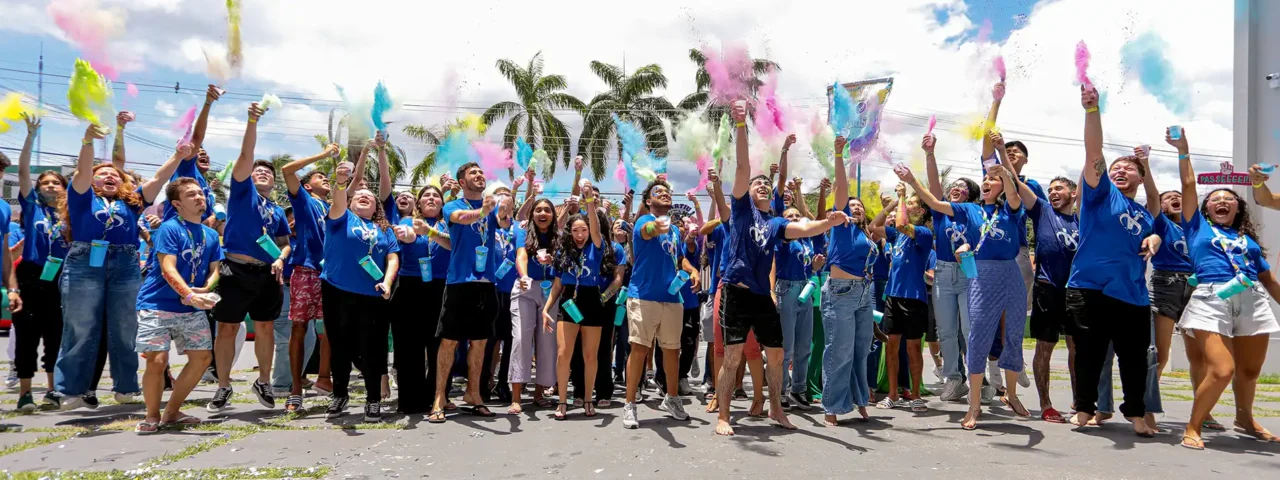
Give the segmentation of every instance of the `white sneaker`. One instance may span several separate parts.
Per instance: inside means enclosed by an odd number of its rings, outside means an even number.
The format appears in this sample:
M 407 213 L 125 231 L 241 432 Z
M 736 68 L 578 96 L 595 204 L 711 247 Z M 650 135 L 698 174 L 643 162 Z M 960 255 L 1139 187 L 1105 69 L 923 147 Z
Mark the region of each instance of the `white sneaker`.
M 944 385 L 940 398 L 942 401 L 954 401 L 963 399 L 969 393 L 969 388 L 962 380 L 954 379 L 948 379 Z
M 985 405 L 989 405 L 993 402 L 996 392 L 996 386 L 988 384 L 983 386 L 981 390 L 980 404 Z
M 81 395 L 68 395 L 62 397 L 61 405 L 61 409 L 65 411 L 88 407 L 88 404 Z
M 668 395 L 662 403 L 662 409 L 669 413 L 675 420 L 687 420 L 688 416 L 683 407 L 681 400 L 675 396 Z
M 137 401 L 136 399 L 139 393 L 123 393 L 115 392 L 114 395 L 114 400 L 119 404 L 124 404 L 133 403 Z
M 636 405 L 633 403 L 625 403 L 623 407 L 623 417 L 622 424 L 624 428 L 631 429 L 635 429 L 639 427 Z
M 942 367 L 936 367 L 933 369 L 933 373 L 938 381 L 945 381 L 946 379 L 943 375 L 941 368 Z
M 999 390 L 1004 389 L 1003 371 L 999 368 L 997 360 L 988 360 L 988 383 L 994 386 Z
M 688 379 L 686 378 L 681 378 L 678 383 L 678 392 L 680 396 L 684 396 L 691 395 L 693 392 Z
M 17 375 L 16 370 L 10 370 L 5 382 L 5 388 L 12 388 L 18 385 L 20 380 Z M 12 339 L 9 340 L 12 341 Z
M 1023 372 L 1019 372 L 1017 381 L 1019 385 L 1024 388 L 1027 388 L 1031 386 L 1031 382 L 1024 368 Z

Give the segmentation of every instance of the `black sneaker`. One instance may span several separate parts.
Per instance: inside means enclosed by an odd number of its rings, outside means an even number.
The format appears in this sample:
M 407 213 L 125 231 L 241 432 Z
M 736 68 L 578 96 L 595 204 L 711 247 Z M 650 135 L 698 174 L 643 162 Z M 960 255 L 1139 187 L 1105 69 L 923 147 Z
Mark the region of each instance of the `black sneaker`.
M 781 400 L 780 402 L 781 406 L 784 411 L 789 411 L 792 407 L 790 399 L 790 394 L 788 393 L 781 396 Z
M 380 423 L 382 420 L 381 407 L 380 403 L 373 403 L 369 404 L 366 404 L 364 410 L 365 410 L 364 419 L 364 423 Z
M 275 399 L 271 389 L 271 386 L 258 380 L 252 386 L 252 390 L 261 405 L 267 408 L 275 408 Z
M 512 399 L 512 393 L 509 386 L 503 385 L 494 388 L 493 392 L 493 396 L 501 403 L 510 403 Z
M 733 398 L 739 400 L 748 398 L 747 394 L 744 389 L 739 388 L 734 391 Z
M 54 391 L 47 391 L 43 397 L 43 403 L 47 405 L 51 405 L 56 407 L 60 407 L 61 403 L 61 395 Z
M 207 413 L 219 413 L 226 409 L 233 392 L 231 387 L 221 387 L 217 389 L 213 398 L 206 406 Z
M 345 410 L 347 407 L 349 401 L 349 397 L 333 397 L 329 406 L 326 411 L 326 418 L 331 419 L 337 418 L 345 414 Z M 378 408 L 376 405 L 374 408 Z
M 86 406 L 91 409 L 97 409 L 99 406 L 99 401 L 94 391 L 90 391 L 83 394 L 82 398 Z
M 812 406 L 810 400 L 803 394 L 791 392 L 788 395 L 794 408 L 805 411 L 811 410 Z

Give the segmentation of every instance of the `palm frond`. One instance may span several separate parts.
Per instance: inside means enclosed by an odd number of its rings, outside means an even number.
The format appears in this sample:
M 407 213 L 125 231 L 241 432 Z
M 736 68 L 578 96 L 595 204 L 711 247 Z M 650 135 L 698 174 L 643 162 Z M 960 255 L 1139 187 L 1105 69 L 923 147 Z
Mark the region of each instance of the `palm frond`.
M 623 81 L 624 75 L 621 69 L 616 66 L 598 61 L 592 61 L 590 64 L 591 71 L 605 83 L 610 89 L 614 89 Z
M 440 126 L 427 127 L 422 125 L 411 124 L 402 127 L 402 132 L 409 137 L 431 146 L 439 145 L 443 138 L 448 132 Z M 318 138 L 323 136 L 317 135 Z
M 525 108 L 521 104 L 509 101 L 502 101 L 490 106 L 481 116 L 481 121 L 487 125 L 492 125 L 495 121 L 506 117 L 514 112 L 522 111 Z

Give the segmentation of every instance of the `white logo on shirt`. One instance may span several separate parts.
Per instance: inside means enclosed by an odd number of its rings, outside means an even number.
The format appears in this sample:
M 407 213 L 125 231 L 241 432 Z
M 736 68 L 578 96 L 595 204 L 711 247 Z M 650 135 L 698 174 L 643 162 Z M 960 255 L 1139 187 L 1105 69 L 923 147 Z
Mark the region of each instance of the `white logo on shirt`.
M 1229 239 L 1224 236 L 1217 239 L 1212 243 L 1224 251 L 1225 254 L 1233 256 L 1242 255 L 1246 254 L 1248 246 L 1247 237 L 1243 236 L 1239 236 L 1233 240 Z
M 1177 241 L 1173 242 L 1173 246 L 1174 250 L 1184 257 L 1189 257 L 1189 249 L 1186 241 L 1184 237 L 1180 237 Z
M 764 248 L 767 242 L 767 232 L 768 228 L 767 223 L 761 222 L 753 222 L 752 226 L 749 228 L 749 232 L 753 240 L 759 247 Z
M 263 221 L 263 225 L 267 230 L 269 232 L 273 232 L 273 227 L 275 219 L 272 204 L 264 197 L 260 196 L 258 197 L 257 208 L 258 212 Z
M 94 212 L 95 218 L 104 223 L 104 234 L 114 228 L 120 226 L 124 226 L 126 222 L 122 216 L 116 212 L 113 202 L 109 205 L 104 203 L 101 209 Z
M 952 223 L 944 230 L 953 245 L 959 245 L 964 243 L 965 227 L 963 224 Z
M 1127 211 L 1119 216 L 1119 219 L 1124 229 L 1134 236 L 1140 235 L 1142 231 L 1142 226 L 1140 222 L 1142 215 L 1140 212 L 1129 212 Z
M 1056 237 L 1067 251 L 1076 251 L 1078 244 L 1079 230 L 1068 233 L 1066 229 L 1062 228 L 1055 233 Z
M 376 224 L 372 226 L 366 226 L 363 222 L 359 225 L 351 227 L 351 233 L 365 242 L 368 243 L 375 239 L 379 233 Z
M 180 253 L 180 258 L 192 265 L 191 270 L 193 273 L 198 272 L 202 264 L 204 248 L 204 244 L 200 243 L 184 250 Z

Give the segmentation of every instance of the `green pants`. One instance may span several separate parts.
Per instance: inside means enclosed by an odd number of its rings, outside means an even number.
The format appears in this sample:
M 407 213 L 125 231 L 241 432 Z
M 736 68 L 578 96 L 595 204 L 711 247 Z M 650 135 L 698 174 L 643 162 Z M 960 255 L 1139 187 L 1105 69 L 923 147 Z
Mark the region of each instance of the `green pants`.
M 818 401 L 821 399 L 822 387 L 823 354 L 825 345 L 825 334 L 822 321 L 822 317 L 819 307 L 813 307 L 813 319 L 814 323 L 813 332 L 813 338 L 811 348 L 811 359 L 809 365 L 807 378 L 808 384 L 808 394 L 813 401 Z

